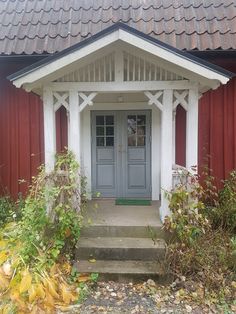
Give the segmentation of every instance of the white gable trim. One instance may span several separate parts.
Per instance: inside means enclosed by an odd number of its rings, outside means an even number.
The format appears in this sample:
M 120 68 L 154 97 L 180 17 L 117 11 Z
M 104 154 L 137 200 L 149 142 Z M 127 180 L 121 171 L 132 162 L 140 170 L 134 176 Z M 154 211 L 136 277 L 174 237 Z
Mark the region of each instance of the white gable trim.
M 217 88 L 221 82 L 221 84 L 226 84 L 230 78 L 219 73 L 200 64 L 196 63 L 196 62 L 169 50 L 163 46 L 154 43 L 145 38 L 142 38 L 123 29 L 117 29 L 112 32 L 104 35 L 103 37 L 99 38 L 88 44 L 63 56 L 45 64 L 39 65 L 39 67 L 31 70 L 27 73 L 23 74 L 18 77 L 12 79 L 13 83 L 16 87 L 24 87 L 30 89 L 30 85 L 37 86 L 37 82 L 47 78 L 51 74 L 63 69 L 75 62 L 105 47 L 118 41 L 119 40 L 135 47 L 137 47 L 160 58 L 165 61 L 179 66 L 184 70 L 188 70 L 194 74 L 196 80 L 196 73 L 199 77 L 199 82 L 204 79 L 204 86 L 207 81 L 209 88 Z
M 55 72 L 64 68 L 72 63 L 77 61 L 85 57 L 94 52 L 107 46 L 112 43 L 116 42 L 119 38 L 119 31 L 117 30 L 107 35 L 102 38 L 95 41 L 87 45 L 82 48 L 72 52 L 54 61 L 36 69 L 29 73 L 27 73 L 18 79 L 13 80 L 13 84 L 17 87 L 21 87 L 26 84 L 34 83 L 39 80 Z
M 120 29 L 119 32 L 119 37 L 122 41 L 144 50 L 171 63 L 176 64 L 199 75 L 204 77 L 210 80 L 217 80 L 221 82 L 219 83 L 225 84 L 228 82 L 229 78 L 214 71 L 194 62 L 172 52 L 164 48 L 165 47 L 158 46 L 151 42 L 145 40 L 139 37 Z

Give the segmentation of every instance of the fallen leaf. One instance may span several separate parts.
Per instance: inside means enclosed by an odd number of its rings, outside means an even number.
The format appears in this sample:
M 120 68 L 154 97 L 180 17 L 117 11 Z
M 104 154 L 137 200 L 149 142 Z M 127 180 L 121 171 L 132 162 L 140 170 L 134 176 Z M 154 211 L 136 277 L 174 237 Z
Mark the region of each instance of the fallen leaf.
M 59 296 L 56 290 L 56 286 L 55 282 L 51 279 L 46 279 L 47 287 L 50 293 L 54 298 L 59 299 Z
M 63 299 L 63 302 L 66 304 L 70 304 L 70 303 L 75 301 L 77 299 L 72 293 L 69 288 L 69 287 L 64 284 L 61 284 L 60 287 L 61 294 Z
M 20 308 L 22 310 L 26 308 L 26 306 L 25 302 L 23 302 L 18 291 L 11 291 L 10 296 L 10 297 L 12 301 L 17 303 L 17 304 Z M 21 311 L 16 312 L 18 313 Z
M 30 303 L 34 302 L 37 296 L 37 291 L 35 285 L 31 285 L 31 286 L 29 290 L 29 301 Z
M 4 290 L 8 287 L 9 283 L 8 279 L 2 274 L 0 272 L 0 291 L 3 291 Z
M 31 286 L 32 278 L 28 270 L 25 270 L 23 273 L 21 281 L 19 288 L 20 293 L 23 293 L 29 290 L 30 286 Z
M 0 252 L 0 266 L 7 260 L 9 255 L 7 251 L 4 251 Z
M 36 293 L 39 298 L 43 299 L 45 296 L 45 292 L 42 284 L 37 284 L 36 289 Z
M 45 299 L 44 298 L 44 303 L 47 309 L 48 308 L 50 309 L 54 308 L 55 305 L 53 296 L 49 293 L 47 293 Z
M 85 282 L 89 280 L 90 278 L 90 276 L 88 275 L 80 275 L 78 278 L 78 282 Z

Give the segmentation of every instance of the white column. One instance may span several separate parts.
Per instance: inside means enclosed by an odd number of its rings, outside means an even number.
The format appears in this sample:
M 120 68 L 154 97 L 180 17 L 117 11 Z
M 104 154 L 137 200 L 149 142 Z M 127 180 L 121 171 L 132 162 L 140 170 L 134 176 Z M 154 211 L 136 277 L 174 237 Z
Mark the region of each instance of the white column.
M 80 164 L 80 119 L 79 102 L 79 98 L 77 90 L 73 90 L 69 92 L 69 118 L 68 143 L 68 147 L 74 154 L 76 159 Z
M 172 187 L 172 160 L 173 156 L 172 154 L 173 146 L 172 142 L 173 136 L 172 130 L 173 126 L 173 118 L 172 120 L 173 112 L 172 106 L 173 102 L 173 90 L 164 90 L 163 97 L 162 123 L 161 124 L 161 198 L 160 217 L 163 222 L 165 217 L 165 216 L 170 214 L 170 212 L 167 199 L 165 197 L 165 191 L 170 191 Z
M 192 166 L 197 166 L 198 162 L 198 89 L 190 89 L 189 92 L 189 98 L 187 114 L 186 136 L 186 168 L 190 171 Z
M 173 112 L 172 121 L 173 119 L 172 132 L 172 148 L 173 146 L 172 151 L 172 163 L 175 164 L 176 162 L 176 110 L 174 110 Z
M 44 143 L 45 165 L 45 169 L 47 173 L 53 171 L 55 163 L 56 145 L 56 136 L 55 119 L 55 115 L 53 103 L 53 95 L 51 90 L 45 88 L 43 91 L 43 100 L 44 122 Z
M 82 113 L 82 119 L 81 119 L 83 134 L 82 133 L 83 138 L 83 142 L 81 151 L 83 156 L 83 161 L 84 173 L 87 178 L 87 196 L 90 200 L 91 198 L 91 192 L 92 188 L 91 175 L 92 171 L 91 170 L 91 144 L 92 140 L 91 135 L 91 126 L 90 115 L 91 111 L 87 109 L 88 110 L 85 109 Z

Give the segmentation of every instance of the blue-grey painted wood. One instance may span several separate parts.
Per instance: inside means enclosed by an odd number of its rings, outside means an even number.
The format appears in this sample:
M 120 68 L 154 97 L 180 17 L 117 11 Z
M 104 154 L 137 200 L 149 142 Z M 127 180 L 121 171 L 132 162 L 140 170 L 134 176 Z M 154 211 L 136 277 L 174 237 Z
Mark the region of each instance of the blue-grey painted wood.
M 151 198 L 151 112 L 147 110 L 143 111 L 93 111 L 92 114 L 92 179 L 92 189 L 94 193 L 99 192 L 102 197 Z M 112 126 L 106 123 L 107 120 L 111 124 L 111 117 L 113 117 L 114 124 L 112 132 Z

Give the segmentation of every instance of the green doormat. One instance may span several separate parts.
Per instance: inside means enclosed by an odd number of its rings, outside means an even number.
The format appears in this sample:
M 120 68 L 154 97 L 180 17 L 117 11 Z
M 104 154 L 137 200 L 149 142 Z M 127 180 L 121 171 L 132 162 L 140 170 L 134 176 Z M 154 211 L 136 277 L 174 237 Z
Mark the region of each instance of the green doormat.
M 149 206 L 151 205 L 151 201 L 150 200 L 140 199 L 129 199 L 119 198 L 115 200 L 115 205 L 130 205 L 145 206 Z

